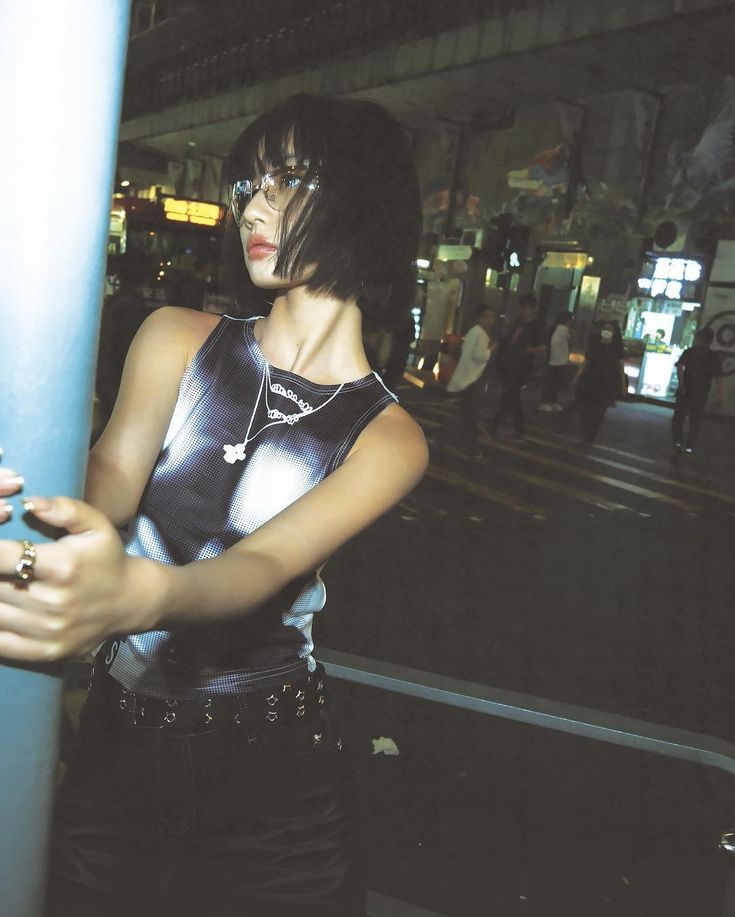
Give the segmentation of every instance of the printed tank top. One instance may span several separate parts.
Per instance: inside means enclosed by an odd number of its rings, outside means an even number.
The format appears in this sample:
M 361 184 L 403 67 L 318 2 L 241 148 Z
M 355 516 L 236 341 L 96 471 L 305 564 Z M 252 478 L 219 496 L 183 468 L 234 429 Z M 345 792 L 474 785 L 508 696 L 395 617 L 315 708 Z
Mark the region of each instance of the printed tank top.
M 363 428 L 395 399 L 375 373 L 340 386 L 315 384 L 293 373 L 268 365 L 254 336 L 255 319 L 239 320 L 224 316 L 192 360 L 181 381 L 176 405 L 164 443 L 125 541 L 127 554 L 177 566 L 218 556 L 314 487 L 343 462 Z M 323 609 L 327 595 L 318 570 L 293 583 L 255 610 L 223 620 L 208 620 L 121 637 L 109 673 L 130 691 L 161 698 L 185 699 L 241 693 L 274 685 L 313 670 L 312 616 Z M 308 411 L 292 424 L 280 418 Z

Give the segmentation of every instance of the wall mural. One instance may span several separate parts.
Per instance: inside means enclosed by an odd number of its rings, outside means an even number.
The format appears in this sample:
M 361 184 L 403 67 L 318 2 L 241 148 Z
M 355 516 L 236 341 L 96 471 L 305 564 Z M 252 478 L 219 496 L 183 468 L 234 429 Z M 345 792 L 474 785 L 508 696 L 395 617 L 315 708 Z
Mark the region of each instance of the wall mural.
M 499 161 L 486 134 L 468 142 L 473 146 L 456 194 L 454 226 L 461 229 L 490 227 L 490 219 L 501 212 L 511 213 L 516 222 L 534 226 L 547 238 L 594 230 L 596 235 L 630 239 L 653 232 L 662 221 L 671 220 L 682 226 L 731 220 L 735 213 L 735 77 L 727 77 L 710 99 L 710 109 L 703 108 L 701 87 L 675 87 L 665 96 L 640 90 L 618 93 L 590 103 L 589 116 L 593 129 L 588 129 L 584 107 L 559 100 L 529 112 L 517 129 L 516 149 Z M 433 180 L 424 186 L 423 209 L 425 232 L 443 233 L 449 209 L 451 175 L 456 152 L 456 137 L 442 127 Z M 482 141 L 493 169 L 502 171 L 490 182 L 483 174 L 485 160 L 479 150 Z
M 581 155 L 581 144 L 585 111 L 582 106 L 557 100 L 554 104 L 556 126 L 554 130 L 559 141 L 532 154 L 526 162 L 508 170 L 506 176 L 507 187 L 515 193 L 505 207 L 518 222 L 541 225 L 546 235 L 562 234 L 571 208 L 588 195 Z
M 450 196 L 450 176 L 443 176 L 429 183 L 422 204 L 422 210 L 424 221 L 424 231 L 441 233 L 445 225 L 449 208 Z M 486 221 L 479 196 L 467 190 L 466 183 L 460 182 L 455 198 L 454 226 L 461 228 L 476 228 L 485 225 Z
M 683 149 L 681 143 L 675 141 L 669 154 L 668 161 L 670 181 L 670 189 L 663 206 L 674 215 L 686 214 L 696 217 L 710 217 L 733 214 L 733 193 L 735 189 L 735 78 L 727 77 L 724 83 L 724 99 L 719 110 L 704 128 L 696 145 L 690 149 Z

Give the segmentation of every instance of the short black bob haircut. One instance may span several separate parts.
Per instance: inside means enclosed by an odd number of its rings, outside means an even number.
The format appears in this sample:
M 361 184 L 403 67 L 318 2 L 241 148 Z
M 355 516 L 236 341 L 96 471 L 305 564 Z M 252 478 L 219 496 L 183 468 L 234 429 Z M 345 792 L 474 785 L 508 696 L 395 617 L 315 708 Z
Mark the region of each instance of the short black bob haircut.
M 415 262 L 421 230 L 421 215 L 416 171 L 406 133 L 399 122 L 374 102 L 299 94 L 270 109 L 247 127 L 233 145 L 228 162 L 228 183 L 247 178 L 251 180 L 295 157 L 298 163 L 308 164 L 308 172 L 296 196 L 283 213 L 275 270 L 280 277 L 295 278 L 309 265 L 317 265 L 314 275 L 305 283 L 307 289 L 357 301 L 366 329 L 391 328 L 403 321 L 414 300 L 416 275 Z M 249 315 L 268 310 L 268 291 L 260 290 L 249 280 L 237 226 L 230 212 L 225 239 L 225 259 L 239 313 Z M 311 192 L 305 187 L 318 175 L 318 187 Z

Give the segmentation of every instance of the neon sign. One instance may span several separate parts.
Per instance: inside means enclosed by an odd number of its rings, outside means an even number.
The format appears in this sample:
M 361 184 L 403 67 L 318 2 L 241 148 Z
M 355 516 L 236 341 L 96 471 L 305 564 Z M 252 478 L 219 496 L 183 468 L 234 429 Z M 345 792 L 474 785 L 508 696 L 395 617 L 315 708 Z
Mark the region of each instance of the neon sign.
M 661 257 L 643 263 L 643 275 L 638 280 L 638 287 L 641 292 L 651 297 L 664 297 L 671 300 L 694 299 L 693 289 L 703 277 L 704 272 L 702 264 L 698 261 L 685 258 Z
M 214 227 L 220 222 L 222 210 L 220 205 L 205 202 L 172 198 L 164 198 L 163 203 L 164 214 L 167 220 Z

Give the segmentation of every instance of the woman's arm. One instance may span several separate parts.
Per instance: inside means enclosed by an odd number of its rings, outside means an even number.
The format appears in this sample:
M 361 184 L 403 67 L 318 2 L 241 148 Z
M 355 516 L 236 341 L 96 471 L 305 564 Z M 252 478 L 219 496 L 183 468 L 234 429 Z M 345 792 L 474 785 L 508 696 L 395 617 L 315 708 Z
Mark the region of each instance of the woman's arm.
M 380 517 L 415 487 L 425 472 L 428 462 L 426 442 L 418 425 L 399 406 L 390 406 L 368 425 L 344 463 L 329 476 L 280 513 L 218 557 L 176 568 L 168 567 L 151 572 L 151 616 L 156 623 L 174 620 L 217 618 L 241 614 L 257 607 L 292 581 L 318 568 L 340 547 Z
M 390 405 L 366 427 L 343 465 L 286 509 L 218 557 L 177 567 L 126 556 L 112 526 L 98 510 L 86 503 L 65 498 L 32 498 L 35 514 L 42 522 L 68 530 L 69 536 L 37 548 L 36 579 L 28 589 L 16 589 L 10 582 L 0 583 L 0 657 L 32 661 L 50 661 L 90 649 L 110 634 L 146 631 L 177 620 L 204 620 L 246 614 L 280 591 L 286 584 L 321 565 L 334 551 L 401 500 L 420 481 L 428 462 L 426 443 L 419 427 L 398 405 Z M 18 542 L 0 541 L 0 574 L 11 575 L 19 555 Z
M 101 510 L 115 526 L 122 526 L 135 514 L 143 491 L 161 448 L 175 405 L 180 382 L 188 363 L 216 323 L 218 318 L 184 309 L 166 307 L 153 312 L 143 324 L 132 343 L 126 361 L 119 393 L 108 425 L 90 453 L 87 472 L 85 498 L 87 502 Z

